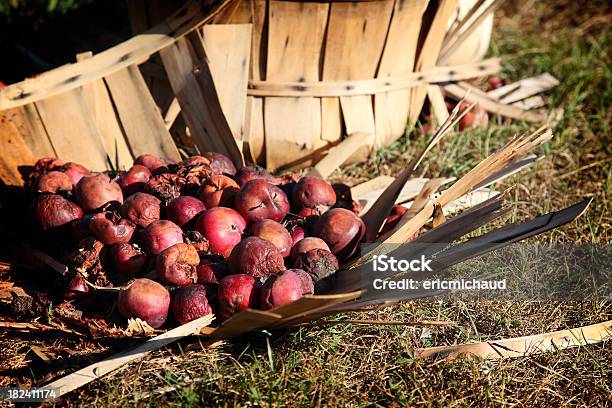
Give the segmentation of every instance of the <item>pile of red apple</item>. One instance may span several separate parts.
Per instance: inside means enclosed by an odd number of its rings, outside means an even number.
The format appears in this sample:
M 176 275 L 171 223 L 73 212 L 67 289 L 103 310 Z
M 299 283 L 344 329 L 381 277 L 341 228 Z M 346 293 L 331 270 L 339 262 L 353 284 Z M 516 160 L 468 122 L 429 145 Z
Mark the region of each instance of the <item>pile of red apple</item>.
M 25 183 L 34 196 L 29 213 L 42 237 L 60 237 L 72 243 L 70 249 L 62 253 L 62 261 L 71 267 L 63 289 L 65 298 L 81 298 L 89 296 L 101 287 L 120 287 L 116 309 L 125 318 L 140 318 L 156 329 L 171 319 L 182 324 L 213 312 L 223 320 L 248 308 L 270 309 L 287 304 L 309 294 L 320 293 L 330 288 L 340 264 L 357 255 L 366 228 L 358 214 L 360 205 L 353 201 L 345 184 L 332 185 L 320 178 L 311 176 L 300 177 L 293 173 L 276 178 L 261 167 L 245 166 L 237 170 L 229 158 L 219 153 L 205 153 L 177 163 L 170 163 L 152 155 L 139 156 L 128 171 L 95 173 L 76 163 L 66 163 L 54 158 L 39 159 Z

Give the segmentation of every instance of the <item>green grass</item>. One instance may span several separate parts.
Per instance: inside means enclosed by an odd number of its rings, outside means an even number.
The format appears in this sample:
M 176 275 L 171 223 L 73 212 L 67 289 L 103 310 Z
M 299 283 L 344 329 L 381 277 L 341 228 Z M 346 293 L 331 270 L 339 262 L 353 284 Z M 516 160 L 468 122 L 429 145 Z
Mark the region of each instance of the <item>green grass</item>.
M 447 319 L 456 322 L 456 326 L 430 329 L 399 326 L 367 326 L 339 325 L 270 333 L 259 332 L 213 349 L 202 349 L 196 344 L 187 352 L 188 342 L 152 353 L 145 361 L 132 364 L 69 395 L 62 404 L 83 405 L 220 406 L 396 406 L 400 405 L 445 406 L 606 406 L 612 393 L 609 379 L 612 354 L 610 342 L 532 357 L 494 362 L 467 360 L 443 364 L 414 360 L 414 348 L 528 335 L 610 320 L 612 314 L 610 302 L 452 302 L 424 301 L 407 303 L 370 312 L 335 317 L 384 320 Z M 508 2 L 498 13 L 491 54 L 508 56 L 504 62 L 507 75 L 513 80 L 549 71 L 562 82 L 550 94 L 550 107 L 562 107 L 565 113 L 554 128 L 555 139 L 539 151 L 546 156 L 531 169 L 505 182 L 500 188 L 518 185 L 508 200 L 516 206 L 508 221 L 519 221 L 547 211 L 560 209 L 589 196 L 596 200 L 585 215 L 569 225 L 538 238 L 550 242 L 610 243 L 610 204 L 612 188 L 610 121 L 611 117 L 610 32 L 601 16 L 611 13 L 606 2 L 520 2 Z M 527 132 L 531 127 L 527 123 L 510 122 L 484 130 L 450 135 L 419 168 L 425 176 L 461 176 L 514 134 Z M 424 144 L 423 138 L 413 131 L 387 149 L 381 150 L 368 162 L 342 169 L 335 178 L 360 182 L 379 174 L 396 174 Z

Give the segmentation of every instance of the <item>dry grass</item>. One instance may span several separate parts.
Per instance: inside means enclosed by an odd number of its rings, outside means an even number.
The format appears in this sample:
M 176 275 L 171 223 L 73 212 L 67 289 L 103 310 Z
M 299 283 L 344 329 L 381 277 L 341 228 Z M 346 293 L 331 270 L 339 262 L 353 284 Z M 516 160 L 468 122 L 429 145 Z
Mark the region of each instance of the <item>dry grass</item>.
M 373 312 L 339 316 L 334 319 L 384 319 L 389 320 L 450 319 L 458 325 L 444 328 L 339 325 L 272 333 L 260 332 L 214 349 L 185 350 L 188 341 L 153 353 L 146 361 L 134 363 L 69 395 L 61 405 L 244 406 L 376 405 L 471 406 L 608 406 L 612 395 L 609 364 L 612 357 L 610 342 L 528 358 L 491 362 L 475 360 L 448 363 L 416 362 L 410 350 L 421 347 L 535 334 L 609 320 L 612 315 L 610 302 L 507 302 L 473 303 L 425 301 L 403 304 Z M 498 14 L 492 53 L 509 56 L 505 68 L 512 79 L 549 71 L 563 82 L 552 92 L 551 105 L 564 107 L 565 113 L 555 130 L 556 139 L 541 150 L 546 156 L 534 168 L 506 182 L 504 186 L 517 185 L 511 200 L 517 206 L 509 221 L 516 221 L 577 202 L 584 197 L 596 198 L 588 213 L 572 224 L 538 238 L 539 240 L 610 244 L 612 183 L 610 121 L 611 86 L 610 81 L 610 6 L 605 2 L 508 1 Z M 523 133 L 530 127 L 517 122 L 493 127 L 485 131 L 457 134 L 448 138 L 420 167 L 425 176 L 461 175 L 514 133 Z M 334 177 L 358 182 L 378 174 L 393 174 L 409 160 L 422 142 L 414 131 L 388 149 L 381 150 L 368 163 L 350 167 Z M 3 362 L 10 359 L 23 368 L 34 363 L 14 357 L 26 343 L 22 337 L 0 332 L 2 344 L 13 344 L 0 352 Z M 25 368 L 17 373 L 1 373 L 0 384 L 31 381 L 33 375 Z M 75 356 L 70 362 L 79 367 L 95 356 Z M 89 346 L 70 339 L 75 350 L 87 350 Z M 58 345 L 69 340 L 58 337 L 50 341 Z

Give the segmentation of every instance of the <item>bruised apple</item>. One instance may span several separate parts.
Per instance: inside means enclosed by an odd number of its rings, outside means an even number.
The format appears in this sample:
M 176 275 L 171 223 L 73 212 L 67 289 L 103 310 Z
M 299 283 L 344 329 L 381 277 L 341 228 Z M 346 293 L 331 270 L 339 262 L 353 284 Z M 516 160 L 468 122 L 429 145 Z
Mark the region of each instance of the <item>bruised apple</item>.
M 40 192 L 52 193 L 54 194 L 60 192 L 71 192 L 73 188 L 73 184 L 69 177 L 65 173 L 58 171 L 53 171 L 42 174 L 38 179 L 36 185 L 36 190 Z
M 135 230 L 135 224 L 128 220 L 120 217 L 118 213 L 114 211 L 106 211 L 104 212 L 96 214 L 91 218 L 89 228 L 94 236 L 105 245 L 110 245 L 123 242 L 129 242 Z
M 346 259 L 353 255 L 357 250 L 365 233 L 365 225 L 361 219 L 351 211 L 343 208 L 333 208 L 322 215 L 314 227 L 314 235 L 324 240 L 328 245 L 332 253 L 341 259 Z
M 283 257 L 289 256 L 292 246 L 292 237 L 283 225 L 275 221 L 266 219 L 254 223 L 250 228 L 250 230 L 252 235 L 268 241 L 275 245 Z
M 121 215 L 141 227 L 146 227 L 151 224 L 151 223 L 160 219 L 160 213 L 161 201 L 156 197 L 152 195 L 140 192 L 137 192 L 127 198 L 121 207 Z
M 332 275 L 339 269 L 339 263 L 337 259 L 330 251 L 323 249 L 312 249 L 312 250 L 299 254 L 299 255 L 294 263 L 294 267 L 304 271 L 309 274 L 312 279 L 315 283 Z
M 291 250 L 291 254 L 290 258 L 292 263 L 295 262 L 299 255 L 307 252 L 314 249 L 322 249 L 330 251 L 330 249 L 326 242 L 319 238 L 315 237 L 306 237 L 296 243 Z
M 191 245 L 184 243 L 178 243 L 167 248 L 157 255 L 156 264 L 156 273 L 161 283 L 172 286 L 184 286 L 195 283 L 197 279 L 196 269 L 200 262 L 199 256 L 195 248 Z
M 289 210 L 289 203 L 285 194 L 280 188 L 264 180 L 256 179 L 247 182 L 240 189 L 235 198 L 235 208 L 242 216 L 249 225 L 263 219 L 270 219 L 278 222 L 282 221 Z
M 235 274 L 247 274 L 257 278 L 265 277 L 275 272 L 285 270 L 283 257 L 275 245 L 258 237 L 253 236 L 244 239 L 234 247 L 229 258 L 229 267 L 231 272 Z
M 191 285 L 182 287 L 176 290 L 173 295 L 172 306 L 173 317 L 181 324 L 184 324 L 196 319 L 212 313 L 207 296 L 205 285 L 193 284 Z
M 188 196 L 180 196 L 169 202 L 166 208 L 166 217 L 181 227 L 188 223 L 201 213 L 206 210 L 206 206 L 201 201 L 194 197 Z
M 151 176 L 151 171 L 145 165 L 136 164 L 127 171 L 121 174 L 118 183 L 122 189 L 123 192 L 126 197 L 131 195 L 137 192 L 142 192 L 146 184 L 149 180 Z
M 152 174 L 153 173 L 158 174 L 167 171 L 167 165 L 165 161 L 158 157 L 153 155 L 148 154 L 144 154 L 137 157 L 134 161 L 134 165 L 142 165 L 148 168 Z
M 206 180 L 199 197 L 207 208 L 211 208 L 220 206 L 225 207 L 230 207 L 233 205 L 235 196 L 241 187 L 231 178 L 223 175 L 215 175 Z
M 144 272 L 147 265 L 147 256 L 137 247 L 129 243 L 119 243 L 109 247 L 109 256 L 111 264 L 115 271 L 123 275 L 133 276 Z
M 210 161 L 210 166 L 214 174 L 226 174 L 232 176 L 236 174 L 237 170 L 230 158 L 220 153 L 214 152 L 207 152 L 202 155 Z
M 151 255 L 156 255 L 175 244 L 179 243 L 183 243 L 183 232 L 181 228 L 172 222 L 167 220 L 159 220 L 153 222 L 143 229 L 140 238 L 140 240 L 146 252 Z
M 231 208 L 221 207 L 214 207 L 203 212 L 196 220 L 195 229 L 203 235 L 209 241 L 209 248 L 211 253 L 221 255 L 226 258 L 229 256 L 233 248 L 239 243 L 242 238 L 242 234 L 247 224 L 240 214 Z
M 272 180 L 273 178 L 268 172 L 265 168 L 258 166 L 244 166 L 239 169 L 235 175 L 235 179 L 241 187 L 249 181 L 256 179 L 260 179 L 268 181 Z
M 297 182 L 292 192 L 292 202 L 296 209 L 299 210 L 306 208 L 331 207 L 336 203 L 336 193 L 331 185 L 320 177 L 312 176 L 305 176 Z
M 85 167 L 79 164 L 72 162 L 67 162 L 63 167 L 63 171 L 69 178 L 74 187 L 76 186 L 81 179 L 86 176 L 90 174 L 89 170 Z
M 299 299 L 304 295 L 313 293 L 313 285 L 311 280 L 309 286 L 306 280 L 310 279 L 304 272 L 296 269 L 280 271 L 272 275 L 266 280 L 262 287 L 260 294 L 260 305 L 261 309 L 266 310 L 285 305 Z
M 113 181 L 105 174 L 101 173 L 97 173 L 82 178 L 77 184 L 75 191 L 75 197 L 77 201 L 86 212 L 94 212 L 108 204 L 115 202 L 120 204 L 123 203 L 123 196 L 121 188 L 117 183 Z
M 219 307 L 219 315 L 224 321 L 236 313 L 243 311 L 249 308 L 258 308 L 259 304 L 259 294 L 261 287 L 260 281 L 249 275 L 243 274 L 235 274 L 224 277 L 220 280 L 217 294 L 217 298 Z
M 46 231 L 56 227 L 62 226 L 80 218 L 83 216 L 83 210 L 76 204 L 59 195 L 53 194 L 45 194 L 35 198 L 30 208 L 31 214 L 34 219 L 41 228 Z
M 119 312 L 124 318 L 139 318 L 145 321 L 153 328 L 160 328 L 165 322 L 168 315 L 170 304 L 170 295 L 167 289 L 159 283 L 146 278 L 137 279 L 126 288 L 120 291 L 118 297 L 117 304 Z

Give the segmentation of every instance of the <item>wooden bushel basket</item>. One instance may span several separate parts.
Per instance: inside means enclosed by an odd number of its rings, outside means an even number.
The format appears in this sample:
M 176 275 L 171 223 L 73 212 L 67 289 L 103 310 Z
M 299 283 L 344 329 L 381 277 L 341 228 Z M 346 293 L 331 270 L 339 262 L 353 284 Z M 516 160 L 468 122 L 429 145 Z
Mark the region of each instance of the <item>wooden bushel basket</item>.
M 245 152 L 255 161 L 271 169 L 311 165 L 319 159 L 322 152 L 340 141 L 344 136 L 360 132 L 371 135 L 362 148 L 353 155 L 353 159 L 363 159 L 376 147 L 387 145 L 403 135 L 407 125 L 414 125 L 425 101 L 427 87 L 423 84 L 440 58 L 456 59 L 456 53 L 468 38 L 452 44 L 446 36 L 448 30 L 461 32 L 459 18 L 470 17 L 475 29 L 482 24 L 484 18 L 492 15 L 494 1 L 462 2 L 455 0 L 395 0 L 306 2 L 271 0 L 241 0 L 234 8 L 215 19 L 214 23 L 235 24 L 251 23 L 253 28 L 250 77 L 243 135 L 248 147 Z M 495 63 L 476 67 L 463 59 L 464 68 L 436 72 L 454 79 L 486 75 L 498 69 Z
M 189 130 L 188 142 L 201 151 L 216 151 L 228 155 L 240 166 L 245 159 L 274 169 L 313 165 L 346 136 L 359 135 L 365 143 L 348 142 L 359 147 L 352 158 L 363 158 L 376 146 L 386 145 L 403 134 L 407 124 L 414 124 L 432 87 L 441 99 L 439 88 L 428 84 L 483 76 L 500 70 L 498 59 L 453 66 L 436 66 L 437 61 L 457 48 L 493 9 L 496 0 L 478 1 L 462 21 L 452 23 L 458 0 L 385 0 L 346 2 L 304 2 L 269 0 L 223 0 L 201 9 L 200 3 L 190 2 L 157 26 L 99 54 L 83 53 L 76 61 L 0 90 L 0 177 L 6 184 L 22 184 L 18 166 L 32 164 L 37 157 L 52 156 L 82 164 L 95 171 L 130 167 L 134 157 L 146 153 L 173 160 L 181 160 L 172 123 L 179 113 Z M 158 102 L 149 88 L 151 76 L 169 83 L 171 104 Z

